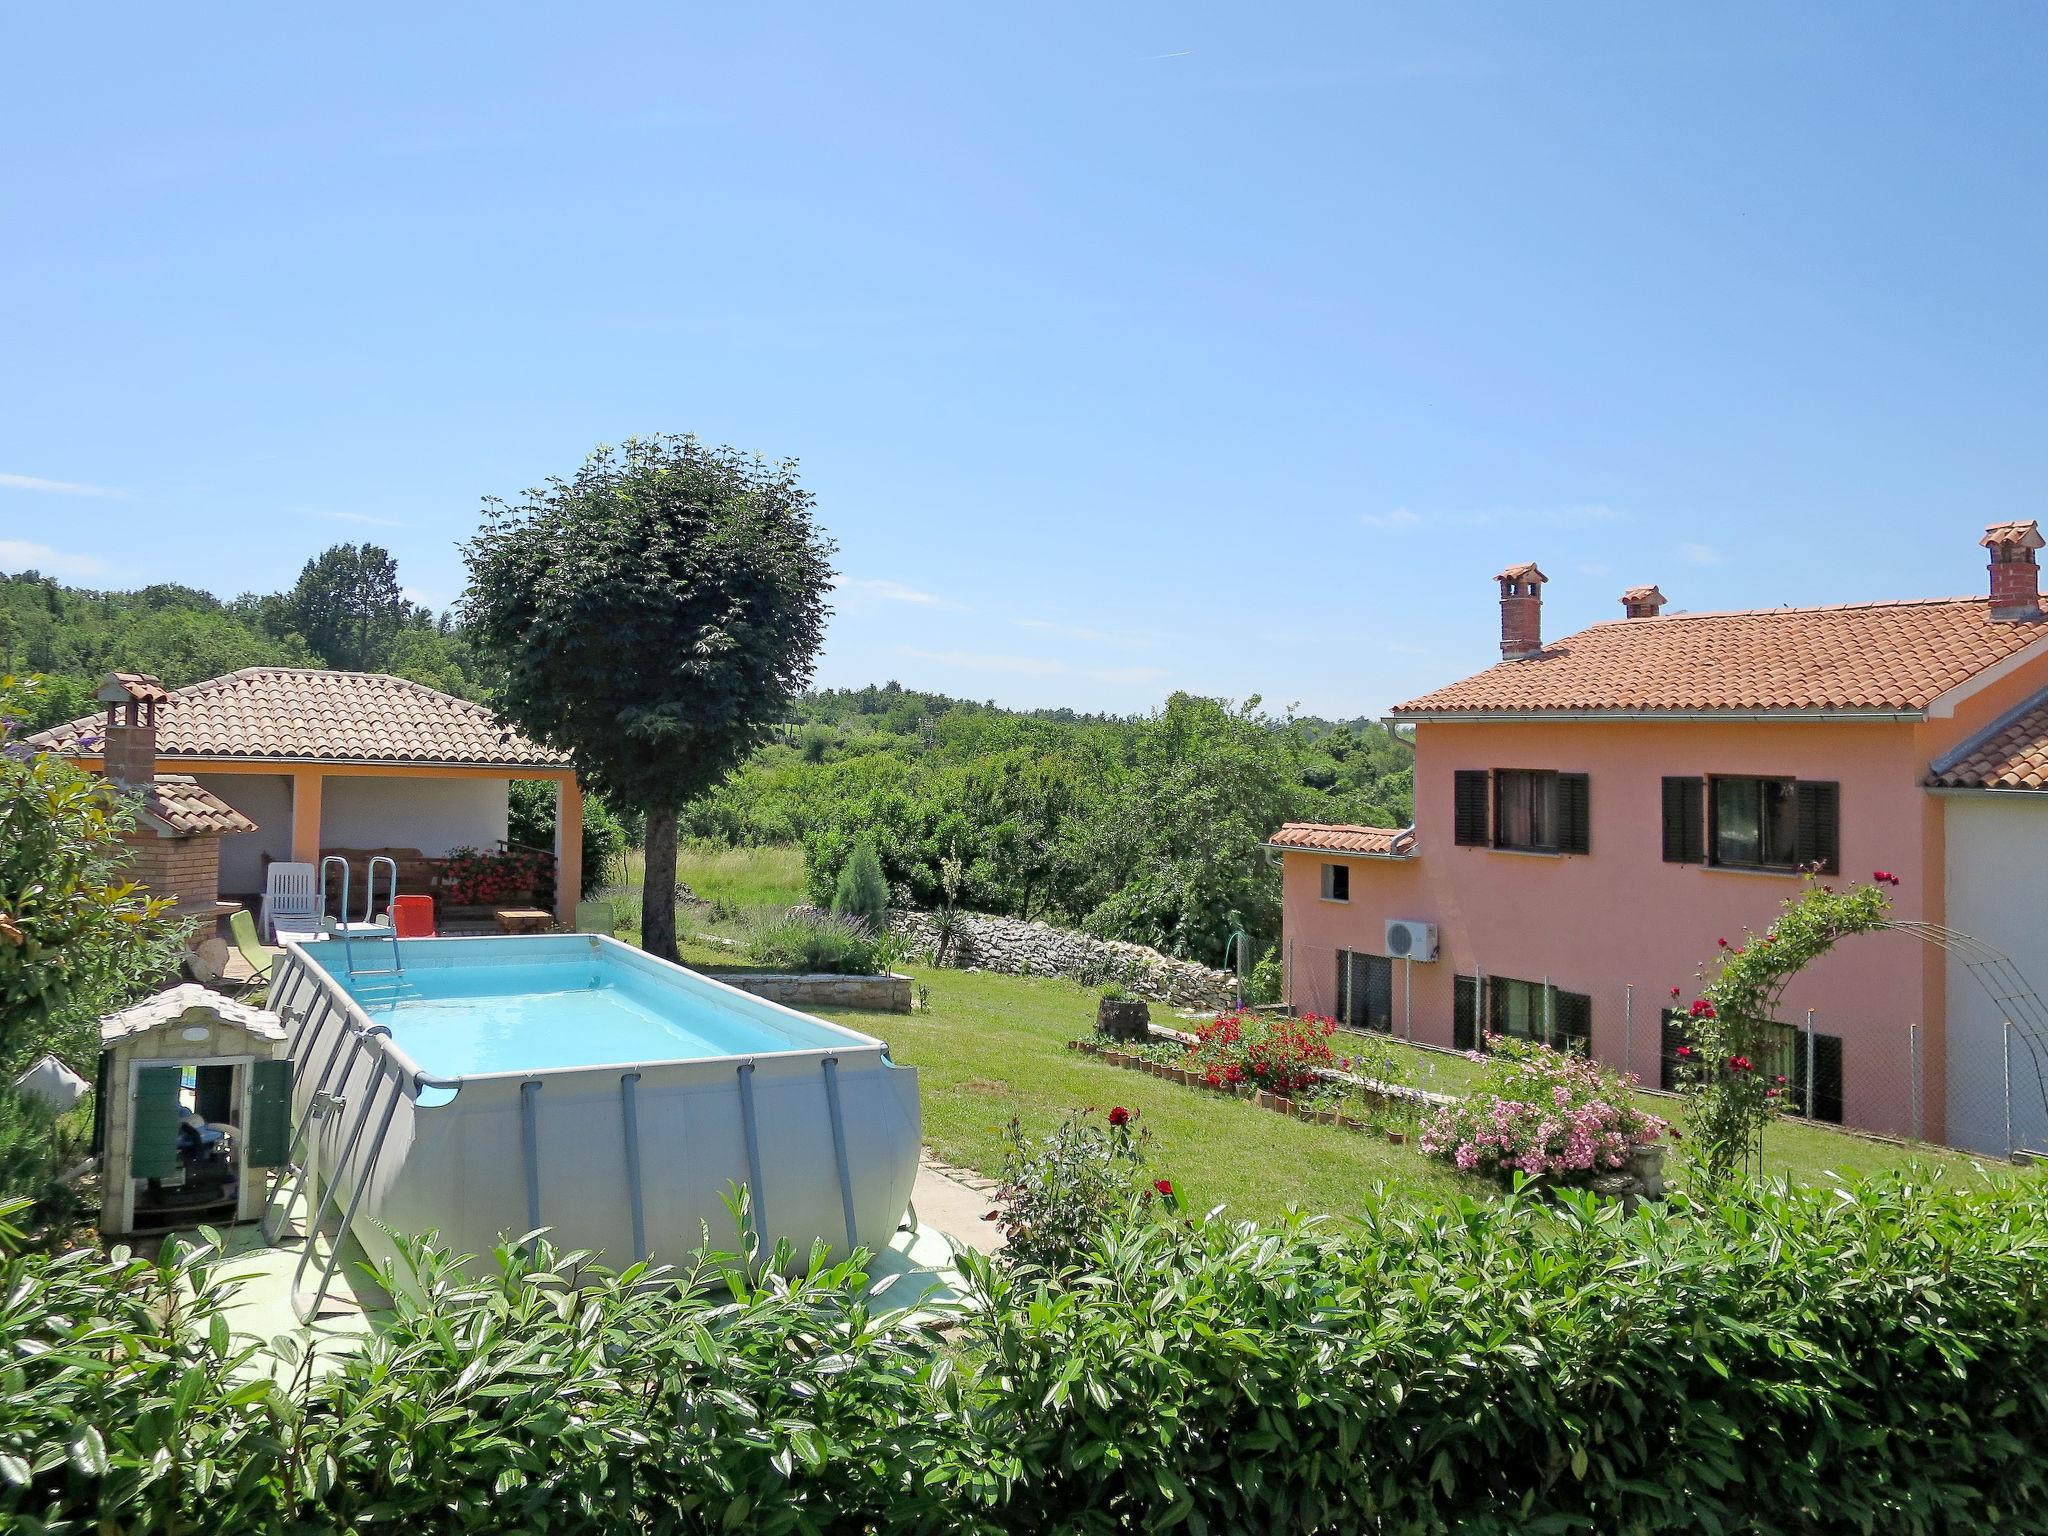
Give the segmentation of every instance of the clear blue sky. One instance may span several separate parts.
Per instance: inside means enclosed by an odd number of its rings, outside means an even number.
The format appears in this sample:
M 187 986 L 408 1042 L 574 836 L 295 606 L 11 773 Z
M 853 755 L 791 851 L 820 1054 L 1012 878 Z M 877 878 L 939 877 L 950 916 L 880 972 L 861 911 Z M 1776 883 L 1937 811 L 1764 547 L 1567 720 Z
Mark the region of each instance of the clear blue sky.
M 2048 512 L 2048 11 L 2030 6 L 1513 4 L 737 7 L 11 7 L 0 25 L 0 560 L 103 586 L 176 579 L 223 592 L 276 589 L 330 541 L 376 539 L 429 602 L 452 599 L 480 498 L 570 471 L 594 442 L 671 429 L 799 458 L 842 550 L 843 587 L 820 681 L 902 681 L 1010 703 L 1146 709 L 1178 687 L 1345 715 L 1371 712 L 1493 659 L 1495 569 L 1533 557 L 1550 573 L 1548 632 L 1615 615 L 1622 586 L 1652 580 L 1689 609 L 1979 591 L 1983 523 Z

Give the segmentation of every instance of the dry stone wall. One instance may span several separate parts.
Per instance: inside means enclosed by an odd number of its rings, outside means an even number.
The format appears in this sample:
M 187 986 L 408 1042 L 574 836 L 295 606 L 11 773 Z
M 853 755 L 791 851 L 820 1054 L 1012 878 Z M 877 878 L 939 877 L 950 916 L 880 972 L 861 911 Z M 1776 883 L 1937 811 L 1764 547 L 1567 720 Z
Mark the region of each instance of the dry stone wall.
M 1164 955 L 1143 945 L 1098 938 L 1086 933 L 1005 917 L 961 913 L 946 963 L 951 967 L 981 969 L 1008 974 L 1057 975 L 1095 986 L 1118 981 L 1135 996 L 1177 1007 L 1205 1009 L 1231 1007 L 1236 992 L 1232 973 Z M 932 953 L 939 937 L 933 913 L 898 909 L 889 914 L 890 929 L 918 952 Z

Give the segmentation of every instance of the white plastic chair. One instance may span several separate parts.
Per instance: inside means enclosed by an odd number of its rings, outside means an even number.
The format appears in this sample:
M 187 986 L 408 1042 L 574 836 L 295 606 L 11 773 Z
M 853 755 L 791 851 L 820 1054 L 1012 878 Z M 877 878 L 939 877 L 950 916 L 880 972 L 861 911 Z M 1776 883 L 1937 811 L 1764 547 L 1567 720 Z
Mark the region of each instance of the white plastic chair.
M 268 866 L 259 920 L 267 940 L 274 943 L 278 932 L 318 932 L 322 914 L 315 867 L 312 863 L 278 862 Z

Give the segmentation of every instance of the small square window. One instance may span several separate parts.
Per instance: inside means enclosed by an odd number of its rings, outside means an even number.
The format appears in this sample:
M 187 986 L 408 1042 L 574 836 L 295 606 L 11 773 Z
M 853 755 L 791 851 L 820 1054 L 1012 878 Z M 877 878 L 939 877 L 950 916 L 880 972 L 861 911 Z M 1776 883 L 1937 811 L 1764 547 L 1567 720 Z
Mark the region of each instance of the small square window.
M 1322 890 L 1323 899 L 1348 903 L 1350 868 L 1346 865 L 1325 863 L 1321 866 Z

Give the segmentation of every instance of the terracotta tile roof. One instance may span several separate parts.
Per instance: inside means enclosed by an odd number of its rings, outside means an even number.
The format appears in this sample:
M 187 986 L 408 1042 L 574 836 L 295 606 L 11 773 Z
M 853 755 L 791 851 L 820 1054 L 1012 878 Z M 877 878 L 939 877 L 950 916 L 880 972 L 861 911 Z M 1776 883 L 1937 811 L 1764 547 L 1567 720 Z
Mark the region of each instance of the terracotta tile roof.
M 488 708 L 393 676 L 310 669 L 262 667 L 246 669 L 173 691 L 160 712 L 158 759 L 233 758 L 258 761 L 405 764 L 498 767 L 561 767 L 570 763 L 566 755 L 535 744 L 496 719 Z M 97 736 L 100 722 L 88 716 L 30 738 L 36 745 L 76 752 L 80 735 Z
M 1269 840 L 1267 846 L 1280 849 L 1329 852 L 1363 856 L 1406 857 L 1414 854 L 1413 832 L 1396 829 L 1310 822 L 1290 822 L 1282 826 Z
M 143 813 L 149 820 L 173 835 L 211 834 L 218 835 L 259 830 L 257 824 L 185 775 L 160 775 L 144 790 Z
M 2048 620 L 1993 621 L 1984 597 L 1617 619 L 1550 643 L 1527 659 L 1509 661 L 1395 707 L 1394 716 L 1477 712 L 1511 714 L 1541 711 L 1917 711 L 1949 689 L 2048 635 Z
M 2048 690 L 2030 698 L 1934 763 L 1924 783 L 1937 787 L 2036 791 L 2048 790 Z
M 1667 600 L 1656 585 L 1630 587 L 1621 595 L 1624 602 L 1650 602 L 1663 603 Z

